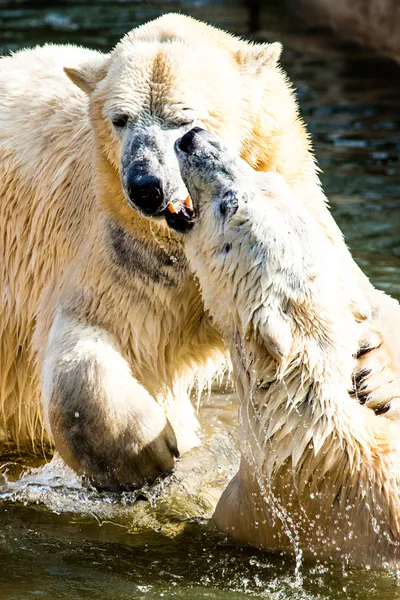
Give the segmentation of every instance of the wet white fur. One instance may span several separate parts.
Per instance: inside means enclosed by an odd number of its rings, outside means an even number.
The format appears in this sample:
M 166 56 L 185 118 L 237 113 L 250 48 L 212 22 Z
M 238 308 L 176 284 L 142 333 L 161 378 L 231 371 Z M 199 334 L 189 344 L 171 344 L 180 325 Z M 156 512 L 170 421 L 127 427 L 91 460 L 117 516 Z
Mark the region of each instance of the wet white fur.
M 220 215 L 221 189 L 209 171 L 202 190 L 197 194 L 198 220 L 192 232 L 185 237 L 185 251 L 200 280 L 204 301 L 222 332 L 230 350 L 239 397 L 241 469 L 220 500 L 215 515 L 216 525 L 240 540 L 268 549 L 293 549 L 316 557 L 379 564 L 392 561 L 399 556 L 400 526 L 400 425 L 377 416 L 348 393 L 361 326 L 354 317 L 347 283 L 342 278 L 343 266 L 340 256 L 311 213 L 299 203 L 281 177 L 273 173 L 257 174 L 244 163 L 238 163 L 232 189 L 239 200 L 239 208 L 233 216 Z

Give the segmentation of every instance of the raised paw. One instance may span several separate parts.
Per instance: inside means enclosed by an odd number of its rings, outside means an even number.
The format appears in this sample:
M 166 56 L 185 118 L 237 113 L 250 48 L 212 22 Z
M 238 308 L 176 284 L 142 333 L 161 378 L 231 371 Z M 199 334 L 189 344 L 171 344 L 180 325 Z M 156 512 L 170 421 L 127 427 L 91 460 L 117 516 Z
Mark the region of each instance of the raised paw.
M 395 356 L 395 349 L 391 343 L 391 339 L 373 331 L 368 337 L 361 342 L 356 356 L 357 360 L 357 366 L 352 379 L 352 388 L 349 392 L 362 404 L 374 411 L 377 416 L 384 416 L 396 421 L 400 420 L 400 371 L 397 364 L 398 360 Z

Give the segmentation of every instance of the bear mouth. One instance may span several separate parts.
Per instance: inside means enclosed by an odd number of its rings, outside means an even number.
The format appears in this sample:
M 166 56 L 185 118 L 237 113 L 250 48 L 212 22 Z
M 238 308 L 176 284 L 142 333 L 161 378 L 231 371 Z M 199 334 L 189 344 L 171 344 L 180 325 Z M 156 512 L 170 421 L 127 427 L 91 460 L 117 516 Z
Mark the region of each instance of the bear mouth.
M 164 212 L 165 219 L 169 227 L 180 233 L 186 233 L 192 229 L 195 219 L 195 213 L 192 201 L 189 195 L 183 202 L 176 202 L 174 203 L 170 202 Z

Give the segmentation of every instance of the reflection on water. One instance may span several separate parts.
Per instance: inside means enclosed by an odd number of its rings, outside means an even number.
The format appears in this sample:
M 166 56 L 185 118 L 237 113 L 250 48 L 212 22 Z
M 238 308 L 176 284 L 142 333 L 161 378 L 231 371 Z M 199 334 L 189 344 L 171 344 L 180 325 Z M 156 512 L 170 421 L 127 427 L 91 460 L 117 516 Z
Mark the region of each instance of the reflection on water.
M 309 125 L 322 175 L 322 180 L 334 213 L 358 262 L 376 285 L 400 299 L 400 115 L 400 71 L 397 66 L 372 54 L 341 43 L 326 34 L 305 32 L 300 23 L 292 22 L 277 6 L 262 10 L 258 21 L 239 0 L 191 1 L 150 3 L 133 0 L 109 0 L 41 2 L 0 0 L 0 47 L 4 52 L 46 41 L 78 43 L 107 50 L 130 28 L 167 11 L 181 11 L 241 34 L 257 29 L 255 38 L 261 40 L 281 40 L 284 45 L 283 63 L 296 87 L 303 115 Z M 248 595 L 272 600 L 337 598 L 391 600 L 400 597 L 396 573 L 320 565 L 303 567 L 303 587 L 296 585 L 293 560 L 238 547 L 200 523 L 193 523 L 172 537 L 159 527 L 137 530 L 121 522 L 113 523 L 90 512 L 89 502 L 84 517 L 53 508 L 54 513 L 39 507 L 16 505 L 9 501 L 0 504 L 0 599 L 25 600 L 32 597 L 78 600 L 84 598 L 120 599 L 147 598 L 214 598 L 232 600 Z M 201 406 L 201 416 L 206 435 L 234 427 L 236 416 L 232 394 L 215 394 Z M 59 499 L 67 494 L 60 484 Z M 81 503 L 88 499 L 82 490 Z

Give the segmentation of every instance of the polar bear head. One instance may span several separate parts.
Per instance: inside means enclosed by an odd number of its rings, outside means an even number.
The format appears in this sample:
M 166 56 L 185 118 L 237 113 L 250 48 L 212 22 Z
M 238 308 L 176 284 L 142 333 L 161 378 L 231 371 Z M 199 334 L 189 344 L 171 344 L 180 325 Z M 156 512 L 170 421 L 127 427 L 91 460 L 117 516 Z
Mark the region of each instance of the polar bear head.
M 95 136 L 96 192 L 103 206 L 120 222 L 129 223 L 133 218 L 132 207 L 148 217 L 162 217 L 168 204 L 186 198 L 187 192 L 181 177 L 173 147 L 175 140 L 197 124 L 215 133 L 256 167 L 264 168 L 267 161 L 281 160 L 282 153 L 272 148 L 286 136 L 300 138 L 287 124 L 298 122 L 296 104 L 286 78 L 277 65 L 281 49 L 280 44 L 251 44 L 186 16 L 168 14 L 133 30 L 123 38 L 109 55 L 99 55 L 88 63 L 64 69 L 70 79 L 89 96 L 89 112 Z
M 283 179 L 274 173 L 262 174 L 256 172 L 226 147 L 212 134 L 199 128 L 195 128 L 176 141 L 175 148 L 179 160 L 182 177 L 192 198 L 195 214 L 190 220 L 190 232 L 184 237 L 184 248 L 193 269 L 199 277 L 206 306 L 215 317 L 219 326 L 228 336 L 238 329 L 242 335 L 258 330 L 274 358 L 280 362 L 288 356 L 292 341 L 291 324 L 283 309 L 286 299 L 294 294 L 298 295 L 303 287 L 306 274 L 304 268 L 304 250 L 301 246 L 301 224 L 290 218 L 292 208 L 297 213 L 296 203 Z M 173 212 L 166 221 L 179 232 L 180 222 L 175 225 Z M 269 191 L 263 194 L 263 188 Z
M 213 315 L 226 338 L 248 339 L 252 337 L 261 343 L 278 363 L 283 364 L 291 353 L 300 353 L 305 337 L 315 338 L 317 350 L 323 346 L 332 325 L 331 316 L 343 313 L 337 320 L 349 327 L 348 322 L 353 319 L 348 307 L 349 297 L 340 284 L 340 256 L 314 217 L 298 200 L 279 174 L 256 172 L 235 153 L 230 151 L 215 135 L 196 127 L 175 143 L 182 177 L 190 193 L 194 208 L 194 217 L 190 215 L 190 226 L 183 240 L 185 252 L 193 269 L 199 278 L 206 307 Z M 176 223 L 174 211 L 166 218 L 170 225 L 179 231 L 181 222 Z

